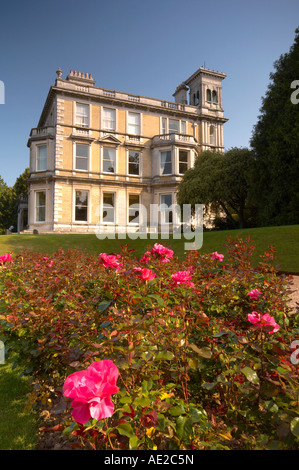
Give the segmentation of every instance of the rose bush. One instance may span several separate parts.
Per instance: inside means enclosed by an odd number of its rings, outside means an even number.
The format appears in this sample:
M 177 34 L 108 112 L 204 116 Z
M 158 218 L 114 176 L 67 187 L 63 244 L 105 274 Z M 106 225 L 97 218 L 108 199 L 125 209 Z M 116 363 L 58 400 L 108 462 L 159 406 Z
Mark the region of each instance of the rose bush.
M 298 449 L 298 365 L 291 361 L 291 343 L 298 338 L 298 314 L 288 309 L 288 278 L 278 274 L 274 266 L 275 252 L 271 247 L 261 256 L 257 266 L 253 266 L 252 259 L 255 249 L 253 240 L 228 239 L 226 250 L 228 255 L 190 251 L 181 262 L 172 250 L 157 243 L 138 260 L 125 245 L 119 255 L 101 253 L 98 258 L 79 251 L 60 251 L 51 256 L 27 252 L 13 257 L 13 263 L 6 263 L 0 271 L 0 282 L 2 286 L 0 337 L 4 339 L 6 348 L 17 350 L 24 371 L 39 381 L 40 387 L 30 398 L 33 405 L 40 403 L 56 416 L 63 412 L 59 429 L 66 435 L 76 436 L 84 448 L 109 449 Z

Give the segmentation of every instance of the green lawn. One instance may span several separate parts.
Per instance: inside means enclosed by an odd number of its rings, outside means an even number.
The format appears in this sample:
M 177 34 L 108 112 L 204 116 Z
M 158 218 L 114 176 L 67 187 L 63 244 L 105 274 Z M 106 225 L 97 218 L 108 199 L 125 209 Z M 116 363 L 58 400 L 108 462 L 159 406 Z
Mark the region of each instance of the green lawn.
M 171 247 L 180 258 L 184 257 L 185 249 L 184 244 L 189 241 L 183 237 L 180 239 L 150 239 L 149 236 L 146 240 L 140 239 L 133 240 L 128 237 L 124 240 L 114 239 L 109 239 L 99 240 L 95 234 L 41 234 L 39 235 L 4 235 L 0 236 L 0 255 L 9 252 L 18 253 L 25 249 L 42 252 L 50 254 L 60 248 L 64 249 L 73 248 L 83 248 L 96 255 L 101 252 L 118 252 L 121 245 L 127 244 L 136 250 L 136 255 L 141 256 L 148 246 L 152 246 L 157 241 Z M 271 227 L 226 231 L 203 232 L 203 243 L 201 251 L 206 252 L 217 251 L 225 254 L 225 243 L 228 236 L 245 238 L 249 236 L 256 242 L 257 252 L 261 253 L 270 245 L 274 245 L 278 253 L 278 262 L 282 271 L 286 271 L 294 273 L 299 273 L 299 225 Z
M 0 364 L 0 450 L 35 450 L 37 443 L 37 436 L 38 426 L 36 417 L 33 412 L 26 409 L 26 403 L 27 395 L 30 391 L 30 379 L 27 377 L 20 377 L 20 369 L 12 369 L 12 363 L 7 361 L 5 364 Z

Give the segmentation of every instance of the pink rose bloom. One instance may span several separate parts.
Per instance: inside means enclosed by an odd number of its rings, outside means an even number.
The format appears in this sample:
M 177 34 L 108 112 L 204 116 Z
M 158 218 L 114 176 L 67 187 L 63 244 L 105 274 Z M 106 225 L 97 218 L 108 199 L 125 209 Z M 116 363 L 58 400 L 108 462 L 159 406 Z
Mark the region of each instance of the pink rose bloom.
M 216 259 L 220 261 L 222 261 L 224 257 L 224 255 L 222 254 L 220 254 L 216 251 L 210 254 L 211 258 L 212 259 Z
M 0 264 L 3 264 L 7 262 L 8 261 L 12 261 L 12 258 L 11 253 L 7 253 L 9 254 L 0 255 Z
M 153 280 L 156 276 L 156 275 L 151 269 L 143 268 L 141 268 L 137 267 L 133 269 L 141 273 L 141 279 L 148 281 Z
M 190 280 L 191 280 L 191 276 L 189 271 L 178 271 L 171 276 L 176 285 L 182 284 L 180 283 L 186 284 L 191 287 L 195 286 L 194 285 Z
M 162 257 L 163 257 L 163 259 L 164 263 L 166 258 L 167 260 L 166 262 L 170 260 L 169 259 L 170 257 L 171 259 L 174 253 L 173 251 L 167 248 L 161 244 L 155 243 L 154 246 L 151 251 L 152 254 L 156 254 L 155 253 Z
M 262 292 L 258 291 L 260 290 L 254 289 L 249 292 L 248 293 L 247 295 L 249 296 L 251 300 L 255 300 L 258 299 L 259 296 L 262 295 Z
M 92 418 L 97 420 L 112 416 L 114 409 L 114 405 L 110 397 L 113 394 L 117 393 L 119 389 L 116 384 L 119 373 L 117 368 L 111 360 L 94 361 L 86 370 L 73 373 L 68 376 L 63 386 L 63 395 L 73 399 L 71 406 L 73 408 L 72 417 L 79 423 L 84 424 Z
M 105 267 L 115 268 L 116 269 L 120 269 L 123 265 L 123 264 L 118 262 L 118 260 L 120 257 L 120 255 L 116 255 L 110 254 L 112 255 L 108 255 L 105 253 L 101 253 L 99 256 L 99 261 L 103 261 L 102 262 Z
M 144 263 L 148 263 L 150 258 L 151 253 L 149 252 L 145 252 L 144 256 L 140 259 L 140 262 Z
M 275 321 L 275 319 L 268 314 L 261 315 L 255 311 L 254 311 L 250 314 L 248 314 L 248 321 L 252 323 L 255 327 L 259 328 L 263 328 L 268 332 L 272 334 L 278 331 L 280 327 Z

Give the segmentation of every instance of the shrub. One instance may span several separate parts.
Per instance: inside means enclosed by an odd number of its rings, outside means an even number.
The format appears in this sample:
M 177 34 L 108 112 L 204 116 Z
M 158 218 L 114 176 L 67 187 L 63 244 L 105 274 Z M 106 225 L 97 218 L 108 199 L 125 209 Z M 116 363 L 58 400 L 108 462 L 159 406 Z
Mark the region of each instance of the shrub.
M 1 315 L 1 334 L 7 347 L 18 351 L 24 372 L 33 376 L 40 382 L 40 390 L 30 401 L 40 400 L 54 414 L 64 411 L 57 431 L 77 437 L 84 448 L 107 449 L 297 449 L 299 443 L 298 384 L 298 365 L 291 360 L 291 344 L 298 336 L 298 315 L 288 309 L 288 278 L 278 274 L 273 265 L 275 253 L 272 247 L 262 255 L 257 269 L 250 264 L 255 247 L 251 239 L 230 239 L 227 243 L 228 259 L 216 252 L 209 254 L 190 251 L 182 263 L 168 247 L 157 244 L 138 260 L 126 245 L 120 255 L 100 254 L 98 259 L 79 251 L 56 252 L 51 258 L 28 252 L 13 258 L 13 263 L 5 263 L 0 272 L 2 286 Z M 90 368 L 99 361 L 112 361 L 118 377 L 112 393 L 103 392 L 103 387 L 88 381 Z M 71 396 L 64 390 L 74 375 L 88 382 L 89 391 L 74 403 L 78 386 Z M 81 423 L 74 409 L 82 405 L 88 420 Z M 96 404 L 108 402 L 110 412 L 102 416 Z M 96 413 L 85 411 L 95 406 Z

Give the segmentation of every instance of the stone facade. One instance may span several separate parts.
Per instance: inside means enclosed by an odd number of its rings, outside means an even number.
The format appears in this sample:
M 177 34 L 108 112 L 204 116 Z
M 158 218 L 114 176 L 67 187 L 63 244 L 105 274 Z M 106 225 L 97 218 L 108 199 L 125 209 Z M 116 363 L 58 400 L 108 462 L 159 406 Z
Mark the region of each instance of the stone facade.
M 27 144 L 30 150 L 30 185 L 28 207 L 29 230 L 37 230 L 41 232 L 80 232 L 109 231 L 113 225 L 119 231 L 137 231 L 142 217 L 131 205 L 141 203 L 149 212 L 151 204 L 166 205 L 166 209 L 175 203 L 177 187 L 185 171 L 193 166 L 197 153 L 207 149 L 223 151 L 223 124 L 228 120 L 223 117 L 222 100 L 222 81 L 227 75 L 201 67 L 188 79 L 178 86 L 174 94 L 175 101 L 166 101 L 97 87 L 91 75 L 72 70 L 64 80 L 60 68 L 55 83 L 50 89 L 37 127 L 32 129 Z M 165 211 L 159 223 L 172 223 Z

